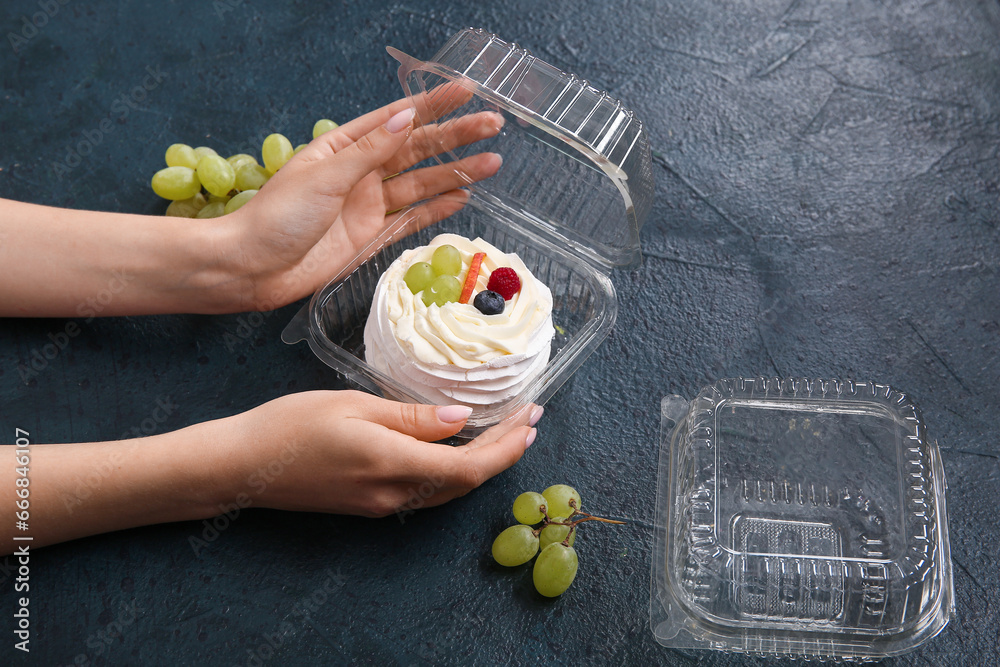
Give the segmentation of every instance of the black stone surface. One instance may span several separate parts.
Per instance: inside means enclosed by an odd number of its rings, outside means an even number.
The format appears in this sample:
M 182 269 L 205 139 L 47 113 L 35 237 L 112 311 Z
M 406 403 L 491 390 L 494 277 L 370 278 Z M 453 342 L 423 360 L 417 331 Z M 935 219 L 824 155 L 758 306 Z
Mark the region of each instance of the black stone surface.
M 661 648 L 649 631 L 648 606 L 659 396 L 669 393 L 691 396 L 716 378 L 756 374 L 871 379 L 909 391 L 943 449 L 958 613 L 940 637 L 888 665 L 1000 665 L 1000 525 L 998 206 L 1000 122 L 1000 11 L 996 2 L 783 0 L 536 3 L 516 0 L 476 7 L 466 2 L 79 2 L 63 0 L 6 0 L 0 10 L 0 196 L 67 207 L 160 214 L 164 206 L 147 188 L 167 145 L 178 141 L 237 153 L 274 130 L 305 141 L 316 118 L 347 119 L 400 95 L 387 44 L 426 59 L 461 26 L 485 27 L 623 99 L 646 122 L 655 151 L 656 203 L 642 234 L 644 265 L 612 275 L 621 299 L 618 328 L 548 405 L 537 442 L 519 464 L 460 501 L 398 521 L 247 510 L 197 554 L 188 542 L 205 527 L 194 522 L 135 529 L 39 550 L 31 560 L 32 653 L 13 651 L 13 561 L 0 559 L 0 662 L 8 664 L 664 664 L 757 665 L 755 658 Z M 0 440 L 10 441 L 17 426 L 41 443 L 114 439 L 143 430 L 160 432 L 238 412 L 287 392 L 343 385 L 304 347 L 283 345 L 278 338 L 296 305 L 262 318 L 185 316 L 0 322 Z M 517 491 L 572 482 L 593 509 L 633 520 L 630 526 L 584 531 L 579 579 L 565 598 L 545 602 L 531 591 L 530 570 L 503 571 L 487 555 Z M 18 369 L 74 322 L 80 333 L 26 381 Z M 153 418 L 158 402 L 175 406 L 161 422 Z M 94 146 L 84 156 L 71 154 L 88 139 Z

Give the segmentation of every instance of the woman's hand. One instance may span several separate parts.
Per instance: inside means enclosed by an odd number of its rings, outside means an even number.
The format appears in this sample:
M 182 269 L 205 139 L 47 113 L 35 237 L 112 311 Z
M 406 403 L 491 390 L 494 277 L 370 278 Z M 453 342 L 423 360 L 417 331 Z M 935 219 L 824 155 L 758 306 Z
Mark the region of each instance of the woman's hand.
M 252 505 L 291 510 L 319 511 L 377 517 L 442 503 L 465 494 L 518 461 L 535 437 L 534 425 L 543 413 L 540 407 L 531 405 L 466 445 L 454 446 L 434 443 L 460 432 L 471 410 L 461 406 L 432 406 L 401 403 L 354 391 L 315 391 L 278 398 L 238 417 L 242 437 L 233 441 L 238 450 L 232 454 L 246 461 L 229 495 L 242 493 Z
M 415 229 L 445 217 L 464 207 L 468 194 L 459 188 L 497 173 L 502 160 L 494 153 L 475 154 L 454 163 L 406 170 L 436 153 L 498 134 L 503 116 L 486 111 L 414 128 L 410 100 L 399 100 L 318 137 L 277 172 L 248 204 L 232 214 L 209 220 L 61 209 L 0 199 L 0 261 L 6 269 L 0 284 L 0 317 L 86 317 L 172 313 L 216 313 L 274 309 L 310 294 L 338 273 L 408 205 L 423 202 L 405 213 Z M 437 118 L 461 106 L 470 94 L 458 88 L 413 98 L 422 118 Z
M 163 522 L 208 519 L 236 508 L 259 507 L 352 514 L 375 517 L 437 505 L 464 494 L 518 461 L 535 437 L 534 425 L 542 415 L 542 407 L 531 405 L 469 443 L 455 447 L 432 442 L 458 433 L 466 422 L 469 408 L 404 404 L 353 391 L 316 391 L 282 397 L 242 414 L 151 437 L 113 442 L 30 446 L 32 548 L 90 535 Z M 0 520 L 15 525 L 15 446 L 0 446 Z M 10 553 L 16 546 L 9 531 L 0 536 L 0 553 Z
M 497 135 L 504 121 L 498 113 L 484 112 L 413 130 L 413 110 L 406 98 L 372 112 L 318 137 L 283 166 L 248 204 L 218 222 L 231 228 L 223 252 L 237 282 L 240 301 L 235 310 L 270 310 L 312 293 L 346 266 L 406 206 L 428 199 L 406 214 L 417 229 L 459 211 L 467 200 L 467 192 L 457 189 L 495 174 L 503 162 L 497 153 L 480 153 L 446 166 L 436 165 L 410 171 L 406 170 L 444 148 L 452 148 Z

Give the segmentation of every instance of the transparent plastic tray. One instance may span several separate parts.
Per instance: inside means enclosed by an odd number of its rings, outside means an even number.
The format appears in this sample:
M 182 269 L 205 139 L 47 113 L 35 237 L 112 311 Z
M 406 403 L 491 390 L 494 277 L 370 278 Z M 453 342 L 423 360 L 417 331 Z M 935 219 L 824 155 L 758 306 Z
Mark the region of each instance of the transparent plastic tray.
M 709 648 L 763 655 L 862 661 L 905 653 L 943 630 L 954 610 L 943 470 L 937 443 L 929 440 L 919 412 L 906 395 L 880 384 L 796 379 L 739 379 L 721 380 L 689 402 L 676 396 L 664 397 L 651 603 L 651 627 L 659 643 L 676 648 Z
M 413 221 L 405 212 L 361 253 L 349 267 L 319 291 L 286 328 L 281 338 L 291 344 L 306 340 L 317 357 L 361 388 L 402 401 L 432 403 L 365 363 L 363 332 L 379 277 L 404 250 L 427 244 L 436 235 L 447 232 L 471 238 L 481 237 L 506 253 L 516 253 L 532 273 L 552 290 L 555 331 L 549 364 L 513 398 L 476 409 L 461 436 L 471 437 L 506 418 L 530 402 L 544 403 L 611 332 L 617 312 L 617 296 L 608 276 L 613 267 L 634 264 L 639 258 L 638 233 L 652 203 L 653 189 L 649 145 L 643 125 L 621 103 L 578 78 L 542 62 L 523 49 L 481 30 L 467 29 L 455 34 L 431 61 L 421 61 L 390 48 L 390 53 L 400 61 L 399 79 L 420 120 L 413 141 L 433 141 L 421 128 L 431 125 L 445 126 L 470 114 L 492 110 L 505 118 L 498 136 L 454 149 L 436 145 L 437 161 L 448 165 L 468 155 L 489 151 L 501 154 L 504 163 L 496 176 L 468 186 L 469 202 L 461 212 L 414 234 Z

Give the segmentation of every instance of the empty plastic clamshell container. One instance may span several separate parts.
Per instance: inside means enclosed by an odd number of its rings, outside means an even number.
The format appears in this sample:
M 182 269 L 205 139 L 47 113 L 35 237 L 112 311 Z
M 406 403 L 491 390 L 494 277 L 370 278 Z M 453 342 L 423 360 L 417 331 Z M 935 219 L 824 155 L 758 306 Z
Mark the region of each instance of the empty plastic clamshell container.
M 469 201 L 460 211 L 425 229 L 419 229 L 412 212 L 405 213 L 368 245 L 348 268 L 317 292 L 287 327 L 282 337 L 287 344 L 306 340 L 317 357 L 357 385 L 372 392 L 408 402 L 434 403 L 366 363 L 363 334 L 378 279 L 404 250 L 423 246 L 440 233 L 454 233 L 472 239 L 479 236 L 505 253 L 516 253 L 530 271 L 552 290 L 555 333 L 548 365 L 513 397 L 475 410 L 462 434 L 470 437 L 511 415 L 529 402 L 544 403 L 608 335 L 616 319 L 617 297 L 608 275 L 614 267 L 631 265 L 639 260 L 638 232 L 652 204 L 653 188 L 648 138 L 641 122 L 623 104 L 579 79 L 542 62 L 523 49 L 482 30 L 468 29 L 456 33 L 430 61 L 420 61 L 389 47 L 389 53 L 400 61 L 399 79 L 420 121 L 411 140 L 428 142 L 442 164 L 453 164 L 464 157 L 488 151 L 502 155 L 503 165 L 494 177 L 468 185 Z M 494 137 L 463 146 L 448 147 L 425 127 L 446 127 L 483 110 L 503 115 L 503 129 Z
M 867 661 L 908 652 L 941 632 L 954 609 L 943 468 L 937 443 L 929 440 L 919 411 L 906 395 L 882 384 L 795 379 L 740 379 L 721 380 L 689 402 L 673 395 L 663 399 L 651 605 L 651 627 L 659 643 L 675 648 L 709 648 L 753 654 L 831 660 Z

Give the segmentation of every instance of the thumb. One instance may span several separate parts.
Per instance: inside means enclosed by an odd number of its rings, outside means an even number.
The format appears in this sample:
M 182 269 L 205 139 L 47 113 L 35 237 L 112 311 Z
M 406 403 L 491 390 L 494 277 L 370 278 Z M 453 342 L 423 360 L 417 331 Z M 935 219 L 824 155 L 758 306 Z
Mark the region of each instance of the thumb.
M 431 442 L 452 436 L 461 430 L 472 411 L 469 407 L 459 405 L 443 406 L 424 405 L 398 402 L 358 392 L 353 394 L 354 400 L 351 412 L 353 416 L 427 442 Z
M 354 184 L 385 163 L 403 146 L 412 131 L 414 112 L 413 108 L 407 108 L 392 116 L 386 123 L 363 136 L 346 148 L 336 153 L 332 158 L 338 169 L 339 177 L 345 182 Z

